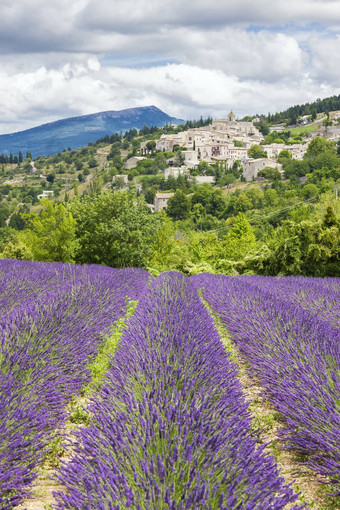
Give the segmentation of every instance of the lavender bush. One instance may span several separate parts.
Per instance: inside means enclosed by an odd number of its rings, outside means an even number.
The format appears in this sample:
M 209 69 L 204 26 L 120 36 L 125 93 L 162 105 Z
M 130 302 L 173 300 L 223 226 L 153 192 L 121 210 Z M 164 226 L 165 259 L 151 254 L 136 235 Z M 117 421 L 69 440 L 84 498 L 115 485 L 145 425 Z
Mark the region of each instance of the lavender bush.
M 0 262 L 0 485 L 0 507 L 4 510 L 12 508 L 25 496 L 36 475 L 36 468 L 45 452 L 45 447 L 65 418 L 64 407 L 73 395 L 78 395 L 83 385 L 89 382 L 90 373 L 87 366 L 94 358 L 106 334 L 114 322 L 126 312 L 126 296 L 135 300 L 144 290 L 149 275 L 145 271 L 129 269 L 119 270 L 90 266 L 81 267 L 59 264 L 44 264 L 4 260 Z
M 193 286 L 181 274 L 167 273 L 157 278 L 141 300 L 116 353 L 103 386 L 94 397 L 90 409 L 93 416 L 92 425 L 79 431 L 79 446 L 73 459 L 61 469 L 59 480 L 68 491 L 55 494 L 58 509 L 103 509 L 120 510 L 129 508 L 138 510 L 185 509 L 260 510 L 284 508 L 287 503 L 295 501 L 296 497 L 279 476 L 273 457 L 267 455 L 250 433 L 251 422 L 238 378 L 237 369 L 225 351 L 213 323 Z
M 317 472 L 330 478 L 336 494 L 340 494 L 340 337 L 339 324 L 336 320 L 339 316 L 339 279 L 319 279 L 294 278 L 231 277 L 207 275 L 201 275 L 192 279 L 196 288 L 203 288 L 204 297 L 218 315 L 242 354 L 250 364 L 250 373 L 257 376 L 265 390 L 265 398 L 281 413 L 285 426 L 282 431 L 282 436 L 287 446 L 308 457 L 308 465 Z

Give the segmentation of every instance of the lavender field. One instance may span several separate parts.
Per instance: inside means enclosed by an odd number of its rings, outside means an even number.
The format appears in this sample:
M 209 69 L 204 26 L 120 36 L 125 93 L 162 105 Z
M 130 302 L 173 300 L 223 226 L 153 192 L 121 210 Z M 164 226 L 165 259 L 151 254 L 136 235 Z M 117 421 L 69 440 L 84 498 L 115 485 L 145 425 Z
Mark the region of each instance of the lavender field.
M 340 491 L 340 376 L 339 279 L 229 277 L 205 274 L 187 278 L 178 273 L 166 273 L 154 278 L 141 269 L 116 270 L 98 266 L 79 266 L 2 260 L 0 264 L 1 340 L 0 365 L 0 509 L 10 509 L 31 498 L 34 503 L 34 483 L 54 437 L 67 421 L 67 406 L 91 381 L 91 366 L 117 321 L 126 315 L 128 300 L 139 301 L 134 313 L 128 320 L 115 352 L 109 355 L 106 374 L 89 397 L 86 409 L 91 423 L 76 429 L 77 445 L 72 454 L 53 475 L 61 487 L 54 495 L 54 509 L 141 509 L 216 509 L 235 510 L 298 509 L 307 507 L 298 502 L 298 495 L 281 474 L 259 431 L 254 431 L 249 403 L 245 398 L 237 364 L 224 346 L 216 326 L 217 320 L 223 325 L 235 347 L 247 364 L 250 376 L 260 382 L 264 399 L 280 414 L 282 447 L 300 453 L 316 476 L 322 476 L 334 498 Z

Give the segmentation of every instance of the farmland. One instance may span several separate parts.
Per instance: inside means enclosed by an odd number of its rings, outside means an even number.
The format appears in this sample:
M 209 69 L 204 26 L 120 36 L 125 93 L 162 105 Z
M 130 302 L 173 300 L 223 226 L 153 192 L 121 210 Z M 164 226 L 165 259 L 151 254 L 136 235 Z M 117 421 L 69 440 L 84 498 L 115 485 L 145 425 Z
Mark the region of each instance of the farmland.
M 55 440 L 61 438 L 68 450 L 67 426 L 70 403 L 82 399 L 86 421 L 74 431 L 72 453 L 61 457 L 53 474 L 59 488 L 54 494 L 53 509 L 141 509 L 188 509 L 263 510 L 267 509 L 338 508 L 340 492 L 340 328 L 339 315 L 340 279 L 295 277 L 276 278 L 253 276 L 232 277 L 204 274 L 188 278 L 177 272 L 166 272 L 154 278 L 142 269 L 114 269 L 98 266 L 82 266 L 2 260 L 0 264 L 0 310 L 1 332 L 0 374 L 0 508 L 33 508 L 36 497 L 34 484 Z M 245 396 L 238 358 L 242 360 L 250 382 L 260 387 L 262 402 L 271 408 L 279 425 L 279 439 L 272 449 L 262 423 L 258 427 L 254 420 L 253 402 Z M 331 495 L 326 498 L 304 498 L 295 485 L 283 476 L 277 451 L 294 452 L 295 458 L 294 471 L 308 471 Z M 118 339 L 112 341 L 114 328 L 124 320 Z M 222 342 L 221 327 L 228 337 L 228 345 Z

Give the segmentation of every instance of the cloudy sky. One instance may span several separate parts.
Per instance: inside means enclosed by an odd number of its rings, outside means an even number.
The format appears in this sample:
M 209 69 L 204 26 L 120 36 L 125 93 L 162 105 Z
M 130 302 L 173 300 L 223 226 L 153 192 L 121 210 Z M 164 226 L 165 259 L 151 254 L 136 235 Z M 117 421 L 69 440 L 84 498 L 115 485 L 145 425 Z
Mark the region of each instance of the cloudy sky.
M 13 132 L 62 118 L 108 110 L 117 110 L 138 106 L 155 105 L 171 115 L 186 119 L 194 119 L 202 116 L 224 117 L 232 108 L 239 117 L 249 114 L 275 112 L 297 103 L 302 103 L 340 93 L 340 0 L 334 0 L 205 0 L 85 0 L 0 0 L 0 133 Z

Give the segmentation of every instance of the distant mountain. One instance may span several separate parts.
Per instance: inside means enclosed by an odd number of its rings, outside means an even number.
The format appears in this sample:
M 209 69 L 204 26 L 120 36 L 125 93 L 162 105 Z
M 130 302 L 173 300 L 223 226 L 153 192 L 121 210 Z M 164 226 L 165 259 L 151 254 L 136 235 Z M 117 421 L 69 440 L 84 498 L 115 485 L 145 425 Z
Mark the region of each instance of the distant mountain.
M 59 120 L 30 129 L 10 134 L 0 135 L 0 153 L 17 155 L 20 150 L 25 155 L 28 150 L 32 153 L 33 158 L 42 155 L 52 155 L 61 152 L 69 147 L 76 149 L 105 136 L 134 129 L 142 129 L 145 125 L 149 127 L 154 126 L 160 127 L 173 123 L 179 124 L 185 121 L 169 116 L 154 105 L 146 107 L 132 108 L 119 111 L 109 111 Z

